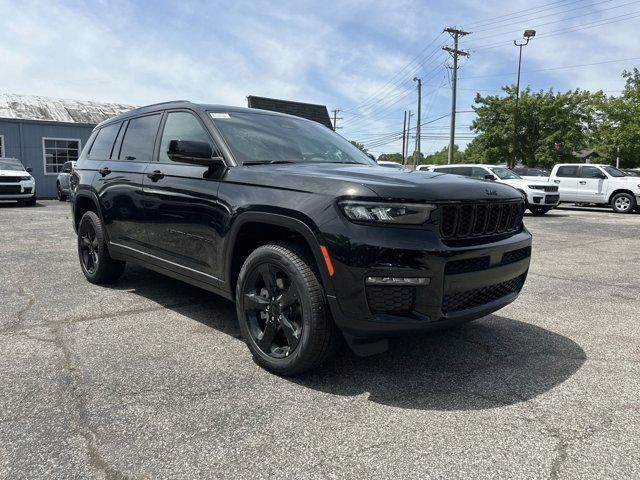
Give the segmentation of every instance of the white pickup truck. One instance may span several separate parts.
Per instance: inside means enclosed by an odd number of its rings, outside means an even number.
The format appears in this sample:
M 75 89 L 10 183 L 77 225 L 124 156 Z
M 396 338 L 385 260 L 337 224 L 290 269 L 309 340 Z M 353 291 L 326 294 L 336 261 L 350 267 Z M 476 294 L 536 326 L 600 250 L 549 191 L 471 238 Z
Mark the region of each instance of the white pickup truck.
M 619 170 L 608 165 L 582 164 L 557 164 L 552 170 L 549 180 L 559 186 L 560 202 L 590 203 L 605 205 L 610 205 L 615 213 L 632 213 L 640 201 L 640 178 L 626 175 Z

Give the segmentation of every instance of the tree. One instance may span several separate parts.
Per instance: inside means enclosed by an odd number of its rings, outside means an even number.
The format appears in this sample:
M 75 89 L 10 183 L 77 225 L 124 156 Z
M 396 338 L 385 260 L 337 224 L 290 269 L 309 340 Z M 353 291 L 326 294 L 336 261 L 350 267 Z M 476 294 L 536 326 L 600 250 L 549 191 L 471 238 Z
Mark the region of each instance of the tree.
M 403 158 L 401 153 L 386 153 L 378 156 L 378 161 L 390 161 L 402 164 L 403 162 Z
M 633 71 L 625 71 L 621 74 L 626 81 L 625 88 L 619 97 L 601 97 L 602 120 L 599 124 L 595 136 L 595 146 L 599 153 L 603 154 L 611 160 L 620 157 L 620 167 L 640 167 L 640 71 L 635 67 Z
M 433 164 L 440 165 L 448 163 L 448 146 L 444 146 L 441 150 L 434 153 L 430 154 L 423 158 L 420 163 L 425 164 Z M 465 152 L 459 150 L 459 147 L 456 143 L 454 146 L 454 163 L 464 163 L 466 156 Z
M 533 92 L 528 87 L 520 93 L 519 110 L 519 126 L 517 134 L 517 151 L 516 157 L 526 165 L 533 166 L 537 165 L 550 166 L 556 163 L 576 161 L 572 153 L 588 146 L 593 138 L 595 126 L 599 118 L 598 109 L 603 96 L 601 92 L 595 94 L 578 90 L 561 93 L 552 90 Z M 503 90 L 507 96 L 483 96 L 477 93 L 473 108 L 477 115 L 471 127 L 478 135 L 469 146 L 472 155 L 475 160 L 482 163 L 511 163 L 514 157 L 513 153 L 515 86 L 504 86 Z
M 368 152 L 364 145 L 354 140 L 352 140 L 349 142 L 365 153 L 367 153 Z

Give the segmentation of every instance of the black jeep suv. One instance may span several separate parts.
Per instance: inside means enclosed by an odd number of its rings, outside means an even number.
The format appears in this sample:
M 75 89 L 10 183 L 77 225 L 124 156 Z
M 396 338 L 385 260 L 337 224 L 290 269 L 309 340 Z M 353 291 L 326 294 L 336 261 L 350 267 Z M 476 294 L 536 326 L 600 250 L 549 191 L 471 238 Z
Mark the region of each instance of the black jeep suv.
M 524 204 L 521 193 L 508 186 L 451 175 L 383 168 L 343 138 L 316 122 L 266 111 L 177 101 L 140 108 L 103 122 L 95 128 L 78 161 L 71 180 L 71 197 L 81 268 L 88 281 L 96 283 L 114 282 L 123 272 L 126 262 L 139 264 L 236 301 L 240 329 L 257 362 L 279 374 L 295 374 L 316 366 L 333 353 L 341 332 L 356 353 L 372 353 L 385 349 L 387 336 L 441 328 L 482 317 L 510 303 L 518 296 L 527 275 L 532 238 L 522 223 Z

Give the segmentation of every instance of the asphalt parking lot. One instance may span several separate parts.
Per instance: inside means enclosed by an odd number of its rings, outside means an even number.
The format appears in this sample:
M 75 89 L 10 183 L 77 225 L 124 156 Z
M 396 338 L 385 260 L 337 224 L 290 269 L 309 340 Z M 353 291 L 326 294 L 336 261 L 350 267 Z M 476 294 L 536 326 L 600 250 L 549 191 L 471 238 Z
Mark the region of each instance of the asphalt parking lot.
M 78 264 L 68 204 L 44 200 L 32 208 L 0 205 L 0 478 L 506 478 L 640 478 L 640 215 L 615 215 L 608 210 L 558 209 L 543 217 L 526 216 L 525 223 L 534 235 L 533 261 L 521 299 L 496 314 L 451 331 L 393 341 L 389 353 L 361 359 L 345 351 L 332 363 L 298 379 L 279 378 L 257 367 L 239 336 L 233 304 L 205 292 L 138 267 L 129 267 L 116 287 L 97 287 L 85 281 Z

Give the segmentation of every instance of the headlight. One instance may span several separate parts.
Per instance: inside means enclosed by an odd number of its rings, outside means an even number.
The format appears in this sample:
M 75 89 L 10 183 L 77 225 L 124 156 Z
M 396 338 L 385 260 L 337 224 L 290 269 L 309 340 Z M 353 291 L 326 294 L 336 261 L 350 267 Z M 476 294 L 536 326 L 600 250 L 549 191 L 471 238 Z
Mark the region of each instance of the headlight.
M 429 204 L 413 204 L 359 201 L 355 200 L 346 200 L 339 203 L 340 206 L 344 213 L 350 220 L 360 222 L 394 224 L 406 224 L 417 225 L 425 223 L 429 218 L 431 213 L 437 206 Z
M 542 190 L 546 187 L 533 185 L 528 185 L 528 188 L 536 190 Z
M 32 179 L 32 177 L 30 176 L 22 176 L 21 179 L 21 181 L 28 181 Z

